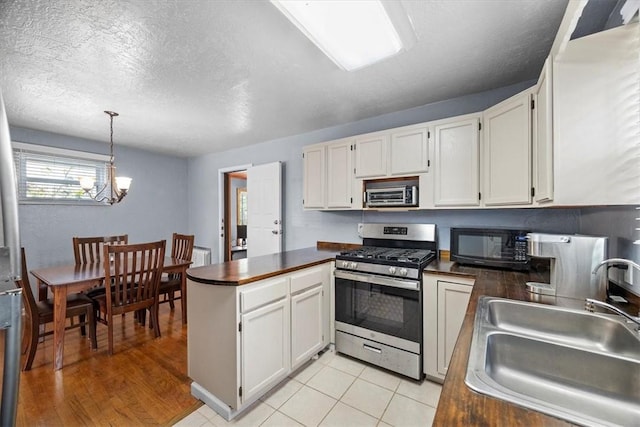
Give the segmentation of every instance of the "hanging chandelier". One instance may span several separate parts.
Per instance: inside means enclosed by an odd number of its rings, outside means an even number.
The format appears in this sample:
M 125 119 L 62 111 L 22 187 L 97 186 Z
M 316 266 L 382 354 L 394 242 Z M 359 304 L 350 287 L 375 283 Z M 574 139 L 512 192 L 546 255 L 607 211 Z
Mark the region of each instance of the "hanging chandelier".
M 108 170 L 108 176 L 106 182 L 99 191 L 96 187 L 95 179 L 88 177 L 84 177 L 80 178 L 80 184 L 83 190 L 94 200 L 100 203 L 106 202 L 112 205 L 121 201 L 126 195 L 130 187 L 132 179 L 128 177 L 115 177 L 116 169 L 114 164 L 113 143 L 113 118 L 120 114 L 112 111 L 104 111 L 110 118 L 110 158 Z M 95 189 L 95 193 L 91 192 Z

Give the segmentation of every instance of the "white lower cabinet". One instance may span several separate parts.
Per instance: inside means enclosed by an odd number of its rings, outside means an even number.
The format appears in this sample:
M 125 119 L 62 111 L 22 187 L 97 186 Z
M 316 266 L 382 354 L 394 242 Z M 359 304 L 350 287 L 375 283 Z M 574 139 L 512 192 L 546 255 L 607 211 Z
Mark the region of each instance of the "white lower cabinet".
M 275 302 L 250 312 L 241 316 L 242 331 L 241 336 L 241 367 L 242 401 L 250 400 L 267 386 L 277 380 L 286 376 L 289 370 L 289 301 L 286 297 Z
M 323 264 L 241 286 L 231 286 L 203 284 L 188 280 L 188 291 L 190 295 L 188 317 L 188 376 L 193 379 L 192 394 L 215 410 L 227 420 L 232 419 L 329 344 L 330 328 L 329 307 L 331 263 Z
M 326 265 L 307 269 L 291 275 L 290 280 L 291 310 L 291 369 L 295 370 L 328 344 L 329 332 L 329 307 L 325 298 L 330 295 L 330 278 L 331 274 L 330 263 Z
M 473 287 L 474 279 L 465 278 L 435 274 L 425 274 L 423 279 L 424 293 L 423 339 L 424 351 L 424 371 L 427 377 L 434 380 L 443 381 L 445 377 L 451 356 L 459 334 Z
M 296 295 L 291 295 L 291 368 L 295 369 L 303 364 L 312 356 L 317 353 L 324 347 L 323 306 L 323 287 L 320 285 Z

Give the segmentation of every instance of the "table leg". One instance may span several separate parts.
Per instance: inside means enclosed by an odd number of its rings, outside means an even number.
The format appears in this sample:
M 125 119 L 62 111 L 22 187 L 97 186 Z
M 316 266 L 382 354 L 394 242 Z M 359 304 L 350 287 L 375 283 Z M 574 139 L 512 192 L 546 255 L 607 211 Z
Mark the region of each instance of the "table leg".
M 181 303 L 182 321 L 183 325 L 187 324 L 187 289 L 186 282 L 187 284 L 186 275 L 186 268 L 183 268 L 181 275 L 181 297 L 180 299 Z
M 53 321 L 54 335 L 53 343 L 54 357 L 54 370 L 60 370 L 63 366 L 64 340 L 66 316 L 67 294 L 67 286 L 52 286 L 54 304 Z

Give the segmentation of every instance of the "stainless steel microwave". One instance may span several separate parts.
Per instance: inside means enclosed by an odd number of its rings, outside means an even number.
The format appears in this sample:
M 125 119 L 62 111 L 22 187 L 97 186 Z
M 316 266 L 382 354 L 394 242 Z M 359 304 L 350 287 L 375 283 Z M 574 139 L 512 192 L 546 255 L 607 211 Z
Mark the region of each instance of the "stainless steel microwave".
M 518 270 L 525 270 L 529 268 L 529 257 L 527 253 L 527 230 L 521 230 L 498 228 L 451 228 L 450 241 L 450 260 L 463 264 L 504 268 Z
M 365 190 L 364 197 L 364 202 L 367 207 L 387 207 L 418 206 L 418 191 L 417 186 L 407 186 L 388 187 L 382 188 L 369 188 Z

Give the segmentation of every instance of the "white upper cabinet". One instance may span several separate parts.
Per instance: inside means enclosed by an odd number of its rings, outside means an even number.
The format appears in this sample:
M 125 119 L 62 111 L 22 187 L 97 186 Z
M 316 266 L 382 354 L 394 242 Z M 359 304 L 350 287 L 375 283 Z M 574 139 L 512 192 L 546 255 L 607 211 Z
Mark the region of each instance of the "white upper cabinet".
M 479 206 L 479 134 L 480 114 L 473 114 L 433 123 L 435 160 L 434 165 L 434 206 Z
M 425 125 L 415 128 L 409 128 L 390 133 L 390 153 L 389 175 L 406 175 L 427 172 L 429 165 L 429 153 L 427 129 Z
M 483 160 L 484 174 L 482 197 L 485 205 L 519 205 L 531 203 L 531 97 L 530 91 L 525 91 L 502 102 L 484 111 L 483 116 L 484 137 L 483 139 L 484 149 Z
M 325 146 L 321 145 L 314 145 L 303 148 L 303 207 L 306 209 L 321 209 L 325 207 L 325 184 L 326 180 L 325 153 Z
M 355 178 L 377 178 L 415 175 L 427 172 L 430 164 L 429 153 L 429 143 L 426 124 L 420 124 L 355 137 Z
M 355 138 L 355 166 L 356 170 L 355 175 L 358 178 L 378 177 L 387 175 L 387 169 L 388 159 L 387 152 L 389 137 L 387 133 L 376 133 Z
M 352 195 L 353 184 L 354 184 L 352 153 L 353 143 L 353 139 L 345 139 L 326 145 L 327 155 L 327 208 L 333 209 L 344 208 L 351 208 L 353 200 Z
M 533 168 L 534 198 L 536 202 L 541 203 L 553 200 L 553 127 L 552 114 L 553 110 L 552 95 L 552 64 L 551 57 L 548 57 L 545 63 L 537 84 L 534 89 L 533 96 L 534 105 L 533 116 Z
M 555 60 L 553 66 L 554 80 L 553 85 L 554 179 L 554 205 L 640 205 L 640 143 L 640 55 L 640 24 L 634 23 L 569 41 L 563 54 Z

